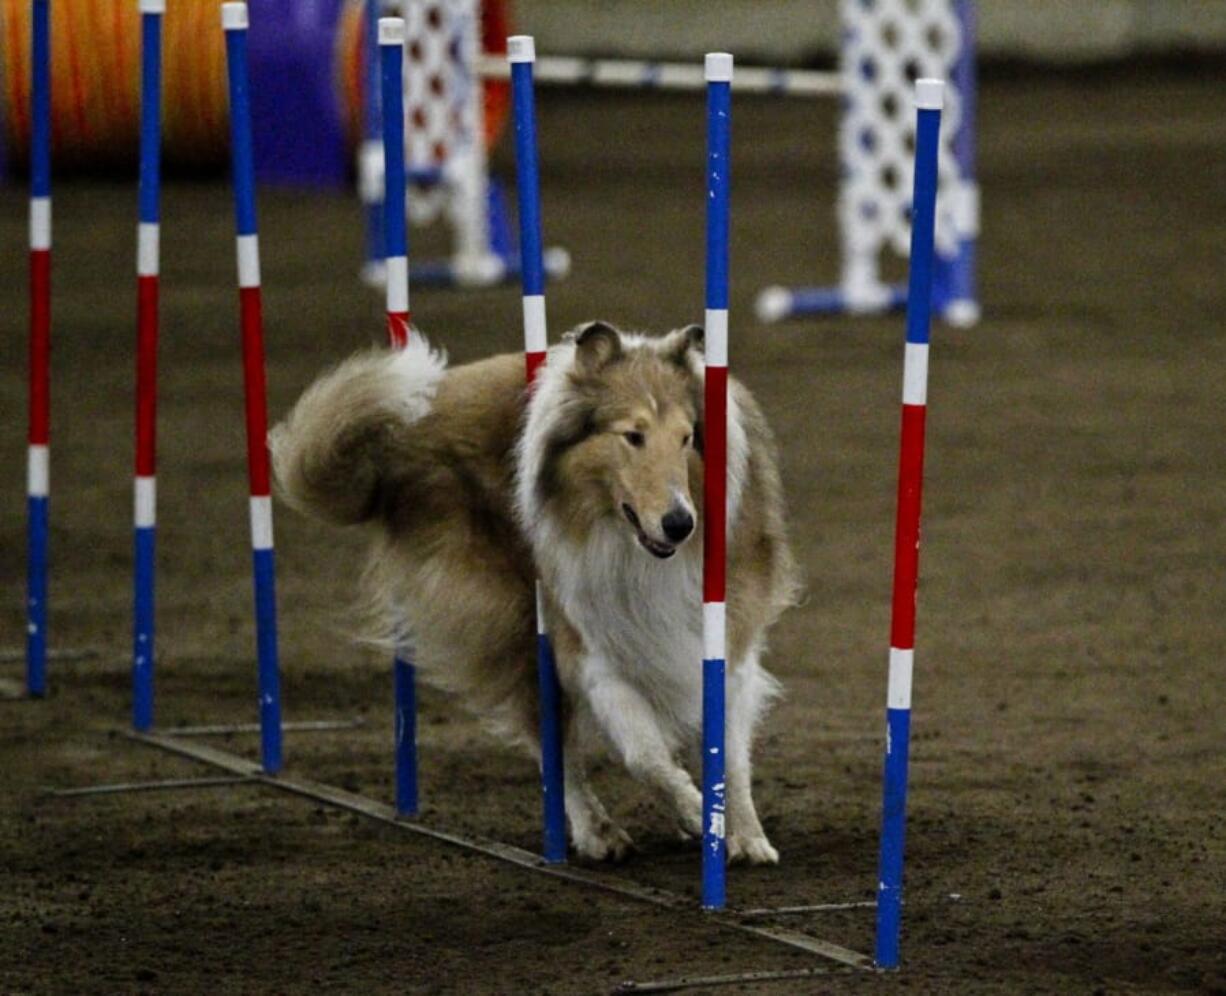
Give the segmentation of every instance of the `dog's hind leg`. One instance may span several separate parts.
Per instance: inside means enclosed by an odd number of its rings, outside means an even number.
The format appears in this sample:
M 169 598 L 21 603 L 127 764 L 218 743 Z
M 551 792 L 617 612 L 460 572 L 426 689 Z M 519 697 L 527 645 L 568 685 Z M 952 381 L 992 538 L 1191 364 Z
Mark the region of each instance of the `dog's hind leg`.
M 700 836 L 702 827 L 702 797 L 689 773 L 675 760 L 676 743 L 671 743 L 652 705 L 641 693 L 616 676 L 608 665 L 593 656 L 583 662 L 584 683 L 588 701 L 600 725 L 632 775 L 662 793 L 671 803 L 683 832 L 691 836 Z
M 728 821 L 727 852 L 730 861 L 744 860 L 751 864 L 777 864 L 779 859 L 778 851 L 771 845 L 761 825 L 752 797 L 752 767 L 751 754 L 755 729 L 772 698 L 778 694 L 778 684 L 759 664 L 757 649 L 750 651 L 728 677 L 729 707 L 727 722 L 726 762 Z
M 633 842 L 627 833 L 610 818 L 604 806 L 590 785 L 589 778 L 590 756 L 585 743 L 586 738 L 580 729 L 580 721 L 591 721 L 590 715 L 584 714 L 579 717 L 572 716 L 566 739 L 565 764 L 565 792 L 566 808 L 572 839 L 577 852 L 583 857 L 593 860 L 622 860 L 633 848 Z

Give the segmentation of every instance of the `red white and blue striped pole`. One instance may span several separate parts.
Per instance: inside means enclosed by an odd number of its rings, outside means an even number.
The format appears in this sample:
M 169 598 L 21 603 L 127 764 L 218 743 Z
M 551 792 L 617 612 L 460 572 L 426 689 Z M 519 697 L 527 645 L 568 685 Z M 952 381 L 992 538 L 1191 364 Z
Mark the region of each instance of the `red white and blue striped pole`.
M 408 269 L 403 91 L 403 65 L 406 22 L 401 18 L 380 18 L 377 36 L 381 71 L 382 103 L 382 158 L 385 164 L 385 192 L 383 204 L 383 227 L 386 256 L 386 304 L 388 337 L 393 348 L 402 349 L 408 344 L 411 320 Z M 398 650 L 393 661 L 394 723 L 396 807 L 400 815 L 416 815 L 418 808 L 415 671 L 405 652 Z
M 46 677 L 49 519 L 50 337 L 51 213 L 51 139 L 50 0 L 32 0 L 31 71 L 31 166 L 29 217 L 30 265 L 29 414 L 27 484 L 28 505 L 27 572 L 27 640 L 26 649 L 27 691 L 33 698 L 46 695 Z
M 363 49 L 365 77 L 363 112 L 363 139 L 358 148 L 358 187 L 360 199 L 365 208 L 367 231 L 367 257 L 362 276 L 368 284 L 376 285 L 384 279 L 383 151 L 381 141 L 380 104 L 380 87 L 381 73 L 378 37 L 378 11 L 380 0 L 364 0 Z
M 141 67 L 141 120 L 138 205 L 137 268 L 136 423 L 134 501 L 134 610 L 133 633 L 133 726 L 140 732 L 152 728 L 154 711 L 156 464 L 156 371 L 158 334 L 161 54 L 165 0 L 138 0 L 142 34 Z
M 546 357 L 547 330 L 535 110 L 533 70 L 535 48 L 533 36 L 510 36 L 507 51 L 512 84 L 521 252 L 521 271 L 526 375 L 529 389 Z M 543 857 L 549 863 L 565 862 L 567 851 L 564 787 L 564 754 L 561 715 L 561 692 L 553 650 L 547 633 L 540 580 L 535 587 L 541 754 L 541 773 L 544 822 Z
M 248 10 L 245 2 L 225 2 L 221 7 L 226 46 L 237 235 L 236 241 L 243 352 L 254 591 L 256 613 L 262 768 L 269 773 L 276 773 L 282 766 L 282 739 L 276 616 L 274 545 L 267 432 L 267 411 L 258 243 L 247 54 Z
M 931 302 L 934 259 L 935 204 L 937 188 L 939 135 L 944 85 L 940 80 L 918 79 L 915 86 L 917 125 L 903 392 L 888 688 L 882 827 L 877 904 L 875 963 L 882 968 L 897 968 L 899 956 L 912 675 L 913 670 Z
M 725 769 L 726 556 L 726 478 L 730 160 L 732 54 L 707 53 L 704 76 L 707 83 L 707 177 L 704 425 L 703 644 L 702 684 L 703 690 L 702 786 L 703 802 L 702 872 L 702 907 L 719 910 L 726 905 Z

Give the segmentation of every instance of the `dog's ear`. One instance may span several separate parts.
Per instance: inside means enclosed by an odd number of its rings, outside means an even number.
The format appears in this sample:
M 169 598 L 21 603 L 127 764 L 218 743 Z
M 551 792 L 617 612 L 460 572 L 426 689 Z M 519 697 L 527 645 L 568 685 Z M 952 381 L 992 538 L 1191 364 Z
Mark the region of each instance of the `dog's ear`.
M 600 321 L 593 321 L 577 327 L 566 334 L 565 338 L 575 341 L 576 347 L 575 362 L 578 369 L 585 373 L 595 373 L 622 355 L 622 346 L 620 332 L 613 326 Z
M 705 336 L 703 326 L 692 324 L 671 332 L 664 338 L 661 351 L 664 357 L 683 366 L 688 367 L 688 355 L 691 350 L 697 350 L 700 356 L 704 348 Z

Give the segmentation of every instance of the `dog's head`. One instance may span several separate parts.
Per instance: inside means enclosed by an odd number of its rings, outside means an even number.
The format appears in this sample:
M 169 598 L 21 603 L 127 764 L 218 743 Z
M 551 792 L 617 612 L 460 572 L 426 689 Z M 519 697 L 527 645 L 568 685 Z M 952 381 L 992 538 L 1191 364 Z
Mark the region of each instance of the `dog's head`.
M 575 348 L 565 379 L 553 396 L 536 483 L 538 501 L 569 535 L 580 539 L 601 521 L 618 524 L 655 558 L 668 559 L 695 532 L 697 514 L 694 493 L 700 490 L 700 421 L 702 396 L 701 365 L 702 329 L 694 325 L 655 339 L 622 333 L 611 325 L 594 321 L 567 333 Z

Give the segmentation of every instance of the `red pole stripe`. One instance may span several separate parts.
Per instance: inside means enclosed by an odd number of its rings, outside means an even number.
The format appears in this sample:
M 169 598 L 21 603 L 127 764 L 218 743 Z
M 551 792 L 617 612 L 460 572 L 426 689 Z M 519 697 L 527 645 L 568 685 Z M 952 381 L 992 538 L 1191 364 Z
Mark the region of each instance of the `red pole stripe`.
M 253 497 L 269 496 L 270 492 L 269 458 L 267 447 L 267 426 L 266 385 L 263 350 L 261 297 L 259 286 L 239 289 L 241 314 L 250 491 Z
M 540 367 L 544 364 L 546 357 L 546 352 L 541 351 L 537 352 L 525 352 L 526 375 L 526 379 L 529 386 L 533 385 Z
M 704 513 L 706 520 L 704 543 L 703 599 L 707 603 L 721 603 L 726 601 L 726 471 L 727 367 L 707 367 L 705 376 L 704 451 Z
M 902 405 L 899 475 L 891 632 L 891 647 L 904 650 L 914 648 L 918 568 L 926 406 Z
M 387 326 L 389 341 L 394 348 L 401 349 L 407 346 L 409 336 L 410 318 L 410 312 L 389 312 L 387 314 Z
M 50 299 L 51 255 L 49 250 L 32 250 L 30 254 L 30 332 L 29 355 L 29 444 L 34 445 L 47 445 L 49 441 L 50 411 L 49 363 L 50 359 Z
M 138 288 L 136 423 L 136 456 L 135 467 L 137 476 L 151 476 L 155 474 L 156 458 L 156 376 L 158 313 L 158 278 L 154 276 L 138 276 Z

